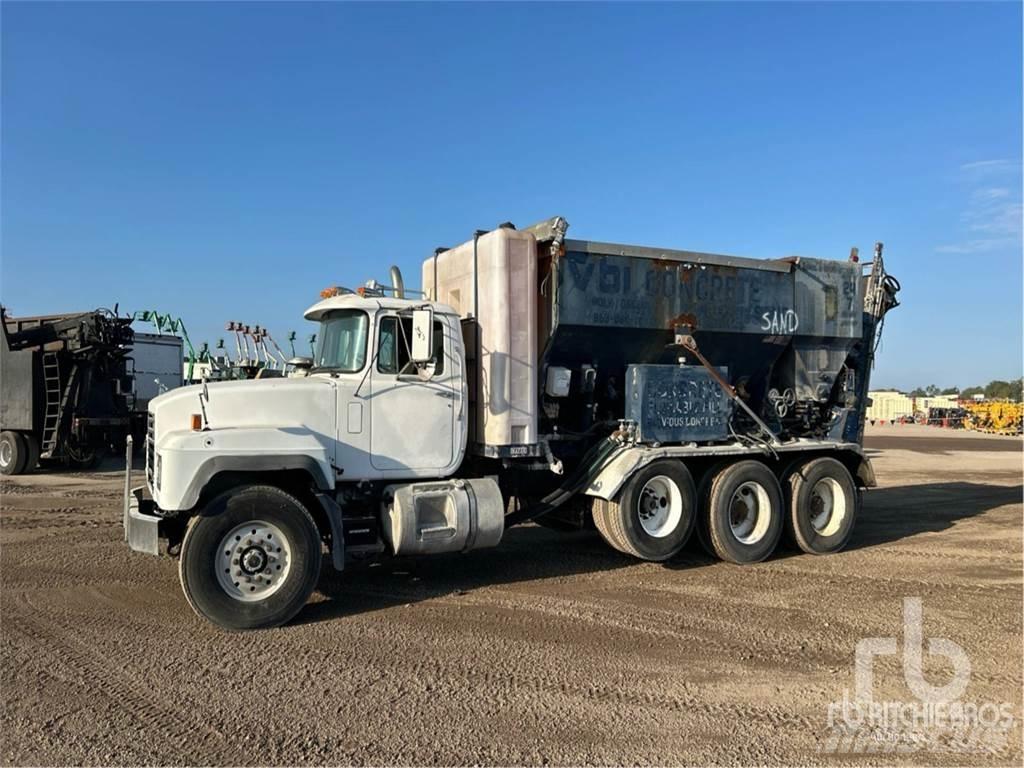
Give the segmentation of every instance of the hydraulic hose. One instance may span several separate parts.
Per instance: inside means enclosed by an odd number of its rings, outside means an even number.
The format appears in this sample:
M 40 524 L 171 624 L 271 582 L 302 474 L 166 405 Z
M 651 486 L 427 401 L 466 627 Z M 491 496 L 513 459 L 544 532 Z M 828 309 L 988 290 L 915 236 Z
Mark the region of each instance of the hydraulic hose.
M 590 449 L 574 472 L 566 480 L 563 484 L 531 507 L 513 512 L 505 517 L 505 529 L 535 519 L 556 509 L 585 487 L 592 477 L 604 469 L 624 446 L 611 438 L 605 438 Z

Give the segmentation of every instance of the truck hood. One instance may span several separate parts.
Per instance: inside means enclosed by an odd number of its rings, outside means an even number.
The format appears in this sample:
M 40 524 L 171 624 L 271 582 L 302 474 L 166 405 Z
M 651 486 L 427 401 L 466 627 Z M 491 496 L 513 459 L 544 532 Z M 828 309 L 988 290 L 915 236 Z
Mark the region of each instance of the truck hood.
M 194 385 L 178 388 L 154 398 L 148 406 L 155 422 L 155 439 L 158 444 L 165 433 L 190 430 L 191 415 L 206 412 L 205 427 L 213 431 L 245 427 L 286 427 L 292 429 L 304 428 L 326 438 L 334 438 L 337 400 L 333 381 L 329 377 L 313 376 L 302 378 L 279 378 L 207 383 L 208 399 L 199 400 L 204 385 Z

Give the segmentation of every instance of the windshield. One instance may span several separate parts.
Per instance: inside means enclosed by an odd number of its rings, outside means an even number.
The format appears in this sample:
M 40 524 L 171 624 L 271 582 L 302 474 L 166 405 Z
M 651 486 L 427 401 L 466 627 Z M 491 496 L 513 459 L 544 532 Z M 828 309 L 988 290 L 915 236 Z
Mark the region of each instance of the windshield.
M 364 366 L 367 346 L 368 326 L 368 315 L 360 310 L 343 309 L 334 311 L 325 316 L 321 322 L 318 337 L 314 367 L 344 373 L 352 373 L 360 371 Z

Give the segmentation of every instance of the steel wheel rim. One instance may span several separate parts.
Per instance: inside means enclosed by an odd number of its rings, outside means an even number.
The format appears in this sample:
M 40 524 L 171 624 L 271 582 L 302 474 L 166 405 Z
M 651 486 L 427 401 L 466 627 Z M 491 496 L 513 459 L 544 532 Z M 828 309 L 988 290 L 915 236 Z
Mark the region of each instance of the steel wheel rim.
M 771 517 L 771 503 L 767 491 L 760 483 L 749 481 L 740 485 L 733 494 L 729 509 L 729 520 L 731 532 L 737 541 L 745 545 L 755 544 L 763 539 L 769 528 Z
M 816 482 L 811 490 L 809 515 L 812 528 L 818 534 L 825 537 L 831 536 L 838 532 L 846 517 L 847 509 L 846 496 L 839 482 L 835 478 L 827 477 Z
M 671 534 L 678 526 L 682 517 L 683 507 L 682 494 L 676 482 L 663 474 L 651 478 L 643 486 L 637 500 L 637 513 L 640 524 L 645 533 L 653 538 L 663 538 Z
M 13 458 L 13 446 L 6 440 L 0 441 L 0 466 L 6 467 L 11 465 Z
M 267 599 L 278 591 L 288 578 L 292 560 L 292 545 L 279 527 L 261 520 L 254 520 L 236 526 L 223 537 L 215 554 L 215 567 L 218 583 L 229 597 L 242 602 L 256 602 Z

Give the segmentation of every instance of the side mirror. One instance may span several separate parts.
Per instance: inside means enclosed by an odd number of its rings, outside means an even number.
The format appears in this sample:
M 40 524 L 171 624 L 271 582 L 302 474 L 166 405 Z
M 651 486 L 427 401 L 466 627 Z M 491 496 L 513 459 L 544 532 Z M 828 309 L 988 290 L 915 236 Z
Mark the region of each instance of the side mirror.
M 412 320 L 411 361 L 417 364 L 429 362 L 433 357 L 433 312 L 429 309 L 413 310 Z

